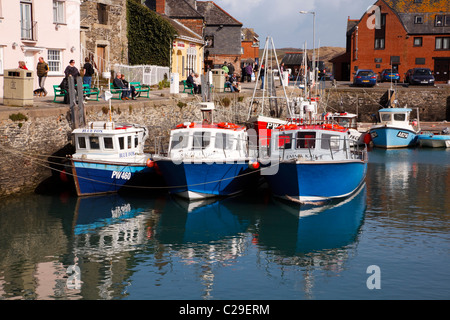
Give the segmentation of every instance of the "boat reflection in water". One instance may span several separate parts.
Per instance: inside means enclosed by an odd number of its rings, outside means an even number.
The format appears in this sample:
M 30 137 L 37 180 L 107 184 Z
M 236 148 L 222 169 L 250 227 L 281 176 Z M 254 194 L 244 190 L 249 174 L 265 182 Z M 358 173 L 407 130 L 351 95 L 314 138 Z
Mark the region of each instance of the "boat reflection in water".
M 313 253 L 320 253 L 324 259 L 318 262 L 322 265 L 339 263 L 343 261 L 343 257 L 338 255 L 346 248 L 356 243 L 360 228 L 363 222 L 366 206 L 366 187 L 364 183 L 351 197 L 338 201 L 334 200 L 320 205 L 300 205 L 288 202 L 274 200 L 280 209 L 279 214 L 266 215 L 261 221 L 258 232 L 258 241 L 261 247 L 274 249 L 275 256 L 280 262 L 290 264 L 297 264 L 302 256 Z M 310 263 L 310 259 L 305 259 L 304 264 Z

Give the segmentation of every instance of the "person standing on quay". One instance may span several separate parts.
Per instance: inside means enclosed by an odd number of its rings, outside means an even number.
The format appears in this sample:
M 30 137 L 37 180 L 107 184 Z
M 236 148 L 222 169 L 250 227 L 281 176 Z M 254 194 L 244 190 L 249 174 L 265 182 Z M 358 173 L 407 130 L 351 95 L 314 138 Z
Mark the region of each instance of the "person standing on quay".
M 88 57 L 85 58 L 85 63 L 83 67 L 84 73 L 83 80 L 83 84 L 88 84 L 90 89 L 92 81 L 92 77 L 95 71 Z
M 36 73 L 38 77 L 39 89 L 41 89 L 45 97 L 47 94 L 48 93 L 44 86 L 45 86 L 45 82 L 48 74 L 49 68 L 48 64 L 45 62 L 43 57 L 39 57 L 39 61 L 36 68 Z

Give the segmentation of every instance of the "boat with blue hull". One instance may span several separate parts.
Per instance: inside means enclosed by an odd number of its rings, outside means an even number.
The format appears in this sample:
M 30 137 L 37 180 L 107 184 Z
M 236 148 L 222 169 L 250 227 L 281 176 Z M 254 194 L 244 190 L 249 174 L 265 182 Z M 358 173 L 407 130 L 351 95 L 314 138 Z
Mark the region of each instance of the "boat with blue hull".
M 282 126 L 273 132 L 270 145 L 270 168 L 265 166 L 261 170 L 267 181 L 273 194 L 277 197 L 301 203 L 312 203 L 347 197 L 357 190 L 364 181 L 367 170 L 367 153 L 366 146 L 360 146 L 348 137 L 347 129 L 336 125 L 327 124 L 321 125 L 292 125 Z M 264 174 L 265 170 L 269 170 L 271 174 Z M 269 161 L 260 161 L 265 164 Z
M 156 176 L 154 164 L 150 159 L 151 155 L 144 152 L 144 143 L 148 136 L 147 129 L 143 126 L 132 124 L 116 124 L 112 122 L 90 122 L 87 127 L 73 130 L 75 152 L 70 158 L 70 168 L 78 196 L 94 195 L 117 192 L 127 187 L 137 187 L 145 185 Z
M 418 142 L 421 147 L 436 148 L 450 148 L 450 136 L 449 129 L 447 128 L 443 130 L 441 134 L 435 134 L 431 132 L 424 132 L 418 135 Z
M 251 157 L 247 146 L 248 142 L 248 133 L 246 127 L 224 122 L 214 123 L 212 117 L 212 113 L 215 104 L 206 102 L 200 104 L 204 120 L 200 122 L 188 122 L 180 124 L 175 128 L 171 132 L 167 156 L 157 154 L 154 159 L 171 193 L 191 200 L 195 200 L 219 196 L 229 196 L 243 191 L 252 185 L 256 185 L 259 178 L 259 164 L 255 157 Z
M 415 128 L 410 122 L 410 114 L 413 109 L 405 108 L 384 108 L 379 110 L 380 123 L 371 127 L 369 131 L 373 145 L 376 147 L 388 149 L 393 148 L 402 148 L 414 146 L 417 142 L 417 135 L 420 130 Z

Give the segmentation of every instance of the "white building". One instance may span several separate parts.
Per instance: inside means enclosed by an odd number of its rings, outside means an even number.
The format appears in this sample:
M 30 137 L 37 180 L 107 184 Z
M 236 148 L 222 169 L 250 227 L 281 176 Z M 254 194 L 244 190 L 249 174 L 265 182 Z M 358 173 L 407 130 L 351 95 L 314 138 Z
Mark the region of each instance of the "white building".
M 40 56 L 49 64 L 50 70 L 45 85 L 49 95 L 53 95 L 53 85 L 60 84 L 64 76 L 64 71 L 70 60 L 75 60 L 78 69 L 83 65 L 80 59 L 80 0 L 0 0 L 0 98 L 3 98 L 3 80 L 4 70 L 18 68 L 18 61 L 25 61 L 26 67 L 30 70 L 35 70 Z M 38 88 L 38 79 L 35 75 L 35 87 Z

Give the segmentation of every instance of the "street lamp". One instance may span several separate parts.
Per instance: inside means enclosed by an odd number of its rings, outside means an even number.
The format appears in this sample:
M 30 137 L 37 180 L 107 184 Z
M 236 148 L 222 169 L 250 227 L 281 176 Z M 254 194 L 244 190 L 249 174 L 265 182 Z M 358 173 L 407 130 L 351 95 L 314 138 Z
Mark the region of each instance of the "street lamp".
M 312 14 L 313 16 L 313 53 L 312 60 L 314 73 L 314 77 L 315 85 L 317 84 L 317 76 L 315 58 L 315 17 L 316 13 L 312 11 L 305 11 L 301 10 L 303 11 L 299 11 L 299 13 L 304 14 Z

